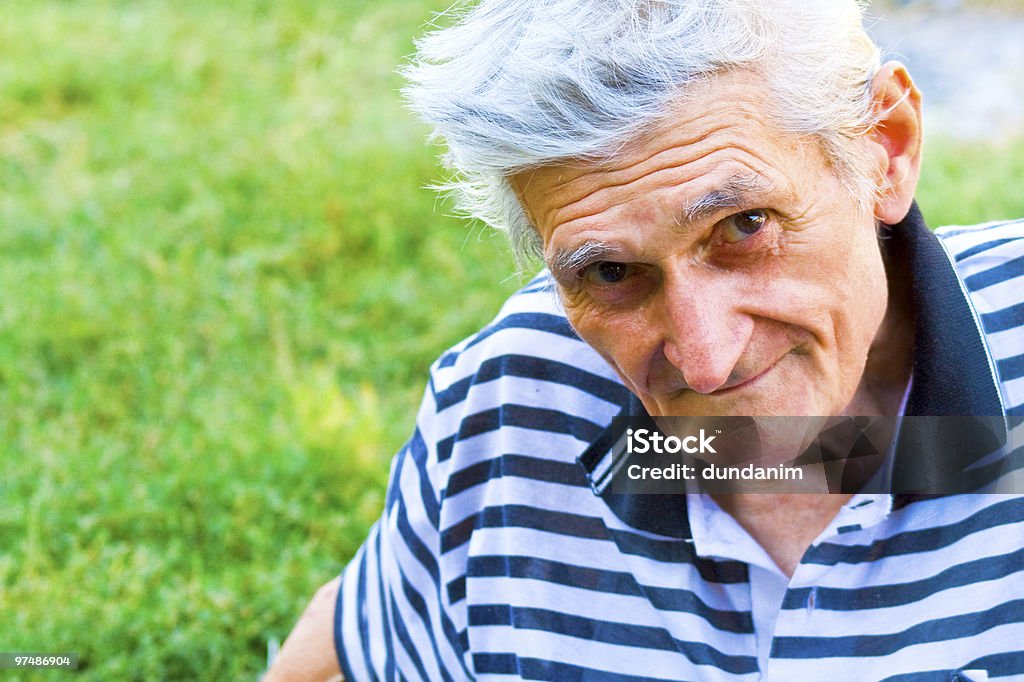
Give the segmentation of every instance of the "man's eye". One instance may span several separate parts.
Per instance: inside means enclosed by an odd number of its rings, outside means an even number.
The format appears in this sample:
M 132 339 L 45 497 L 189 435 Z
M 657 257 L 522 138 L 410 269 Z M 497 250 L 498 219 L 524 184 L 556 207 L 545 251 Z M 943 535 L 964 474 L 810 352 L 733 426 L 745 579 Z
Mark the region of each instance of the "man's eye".
M 736 243 L 744 240 L 759 232 L 767 223 L 768 219 L 766 211 L 758 209 L 741 212 L 730 216 L 722 222 L 722 233 L 724 241 L 728 243 Z
M 581 272 L 581 277 L 591 284 L 604 285 L 616 284 L 624 280 L 630 273 L 630 267 L 628 264 L 609 261 L 604 261 L 590 265 Z

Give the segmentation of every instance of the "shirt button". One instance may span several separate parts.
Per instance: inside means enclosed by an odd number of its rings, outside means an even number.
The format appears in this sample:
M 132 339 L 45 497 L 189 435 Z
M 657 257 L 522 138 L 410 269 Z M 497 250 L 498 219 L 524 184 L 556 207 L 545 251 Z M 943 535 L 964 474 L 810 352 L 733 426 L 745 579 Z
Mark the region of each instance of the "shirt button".
M 812 613 L 814 609 L 816 604 L 818 588 L 817 586 L 813 586 L 809 591 L 806 603 L 806 611 L 808 614 Z

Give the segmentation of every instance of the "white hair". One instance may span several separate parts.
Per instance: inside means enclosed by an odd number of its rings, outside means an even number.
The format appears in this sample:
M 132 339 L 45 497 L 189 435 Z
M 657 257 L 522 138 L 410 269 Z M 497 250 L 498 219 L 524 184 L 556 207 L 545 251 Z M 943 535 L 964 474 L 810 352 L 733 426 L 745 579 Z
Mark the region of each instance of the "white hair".
M 875 121 L 869 82 L 879 67 L 879 51 L 863 29 L 862 0 L 482 0 L 474 5 L 460 3 L 447 11 L 456 21 L 451 27 L 431 32 L 417 43 L 418 52 L 403 72 L 409 82 L 405 92 L 412 108 L 434 128 L 434 136 L 446 142 L 444 161 L 452 176 L 441 188 L 454 192 L 459 211 L 508 233 L 518 258 L 540 254 L 540 241 L 509 183 L 509 176 L 527 169 L 563 161 L 607 158 L 642 130 L 656 124 L 672 104 L 694 93 L 696 86 L 727 70 L 756 69 L 770 89 L 779 109 L 768 113 L 783 130 L 817 137 L 828 160 L 850 191 L 864 201 L 872 192 L 865 155 L 855 142 Z

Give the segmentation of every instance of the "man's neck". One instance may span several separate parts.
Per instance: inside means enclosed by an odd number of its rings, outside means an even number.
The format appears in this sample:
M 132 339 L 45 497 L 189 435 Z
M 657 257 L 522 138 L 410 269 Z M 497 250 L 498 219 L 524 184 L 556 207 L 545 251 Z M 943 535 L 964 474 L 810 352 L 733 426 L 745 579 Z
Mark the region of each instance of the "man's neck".
M 715 501 L 740 524 L 765 551 L 787 577 L 791 577 L 809 546 L 828 525 L 852 496 L 851 494 L 791 494 L 747 494 L 713 495 Z
M 896 416 L 898 412 L 913 370 L 914 344 L 914 309 L 908 263 L 901 249 L 893 248 L 888 240 L 882 240 L 881 245 L 886 271 L 888 296 L 886 313 L 871 345 L 862 378 L 854 397 L 843 413 L 849 416 Z

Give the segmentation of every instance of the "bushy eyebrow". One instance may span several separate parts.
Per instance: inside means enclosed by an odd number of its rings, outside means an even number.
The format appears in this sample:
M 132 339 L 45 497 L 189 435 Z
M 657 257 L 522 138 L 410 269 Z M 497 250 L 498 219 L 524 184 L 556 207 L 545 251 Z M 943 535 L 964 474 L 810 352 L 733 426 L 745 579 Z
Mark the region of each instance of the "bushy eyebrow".
M 762 196 L 772 189 L 772 185 L 762 176 L 755 173 L 743 174 L 738 173 L 729 177 L 720 187 L 689 203 L 683 209 L 682 214 L 683 224 L 692 224 L 708 218 L 723 209 L 730 208 L 739 208 L 750 205 L 755 198 Z
M 718 188 L 687 204 L 682 211 L 682 224 L 692 224 L 708 218 L 724 208 L 738 208 L 754 204 L 758 198 L 771 191 L 773 185 L 762 176 L 755 173 L 738 173 L 731 176 Z M 577 275 L 581 269 L 591 264 L 605 260 L 613 259 L 620 254 L 620 250 L 612 243 L 596 240 L 589 240 L 571 249 L 559 249 L 546 259 L 548 268 L 557 281 L 567 282 Z
M 618 249 L 610 243 L 596 240 L 589 240 L 571 249 L 558 249 L 547 260 L 547 266 L 557 281 L 567 281 L 577 274 L 582 268 L 593 263 L 605 260 L 617 253 Z

